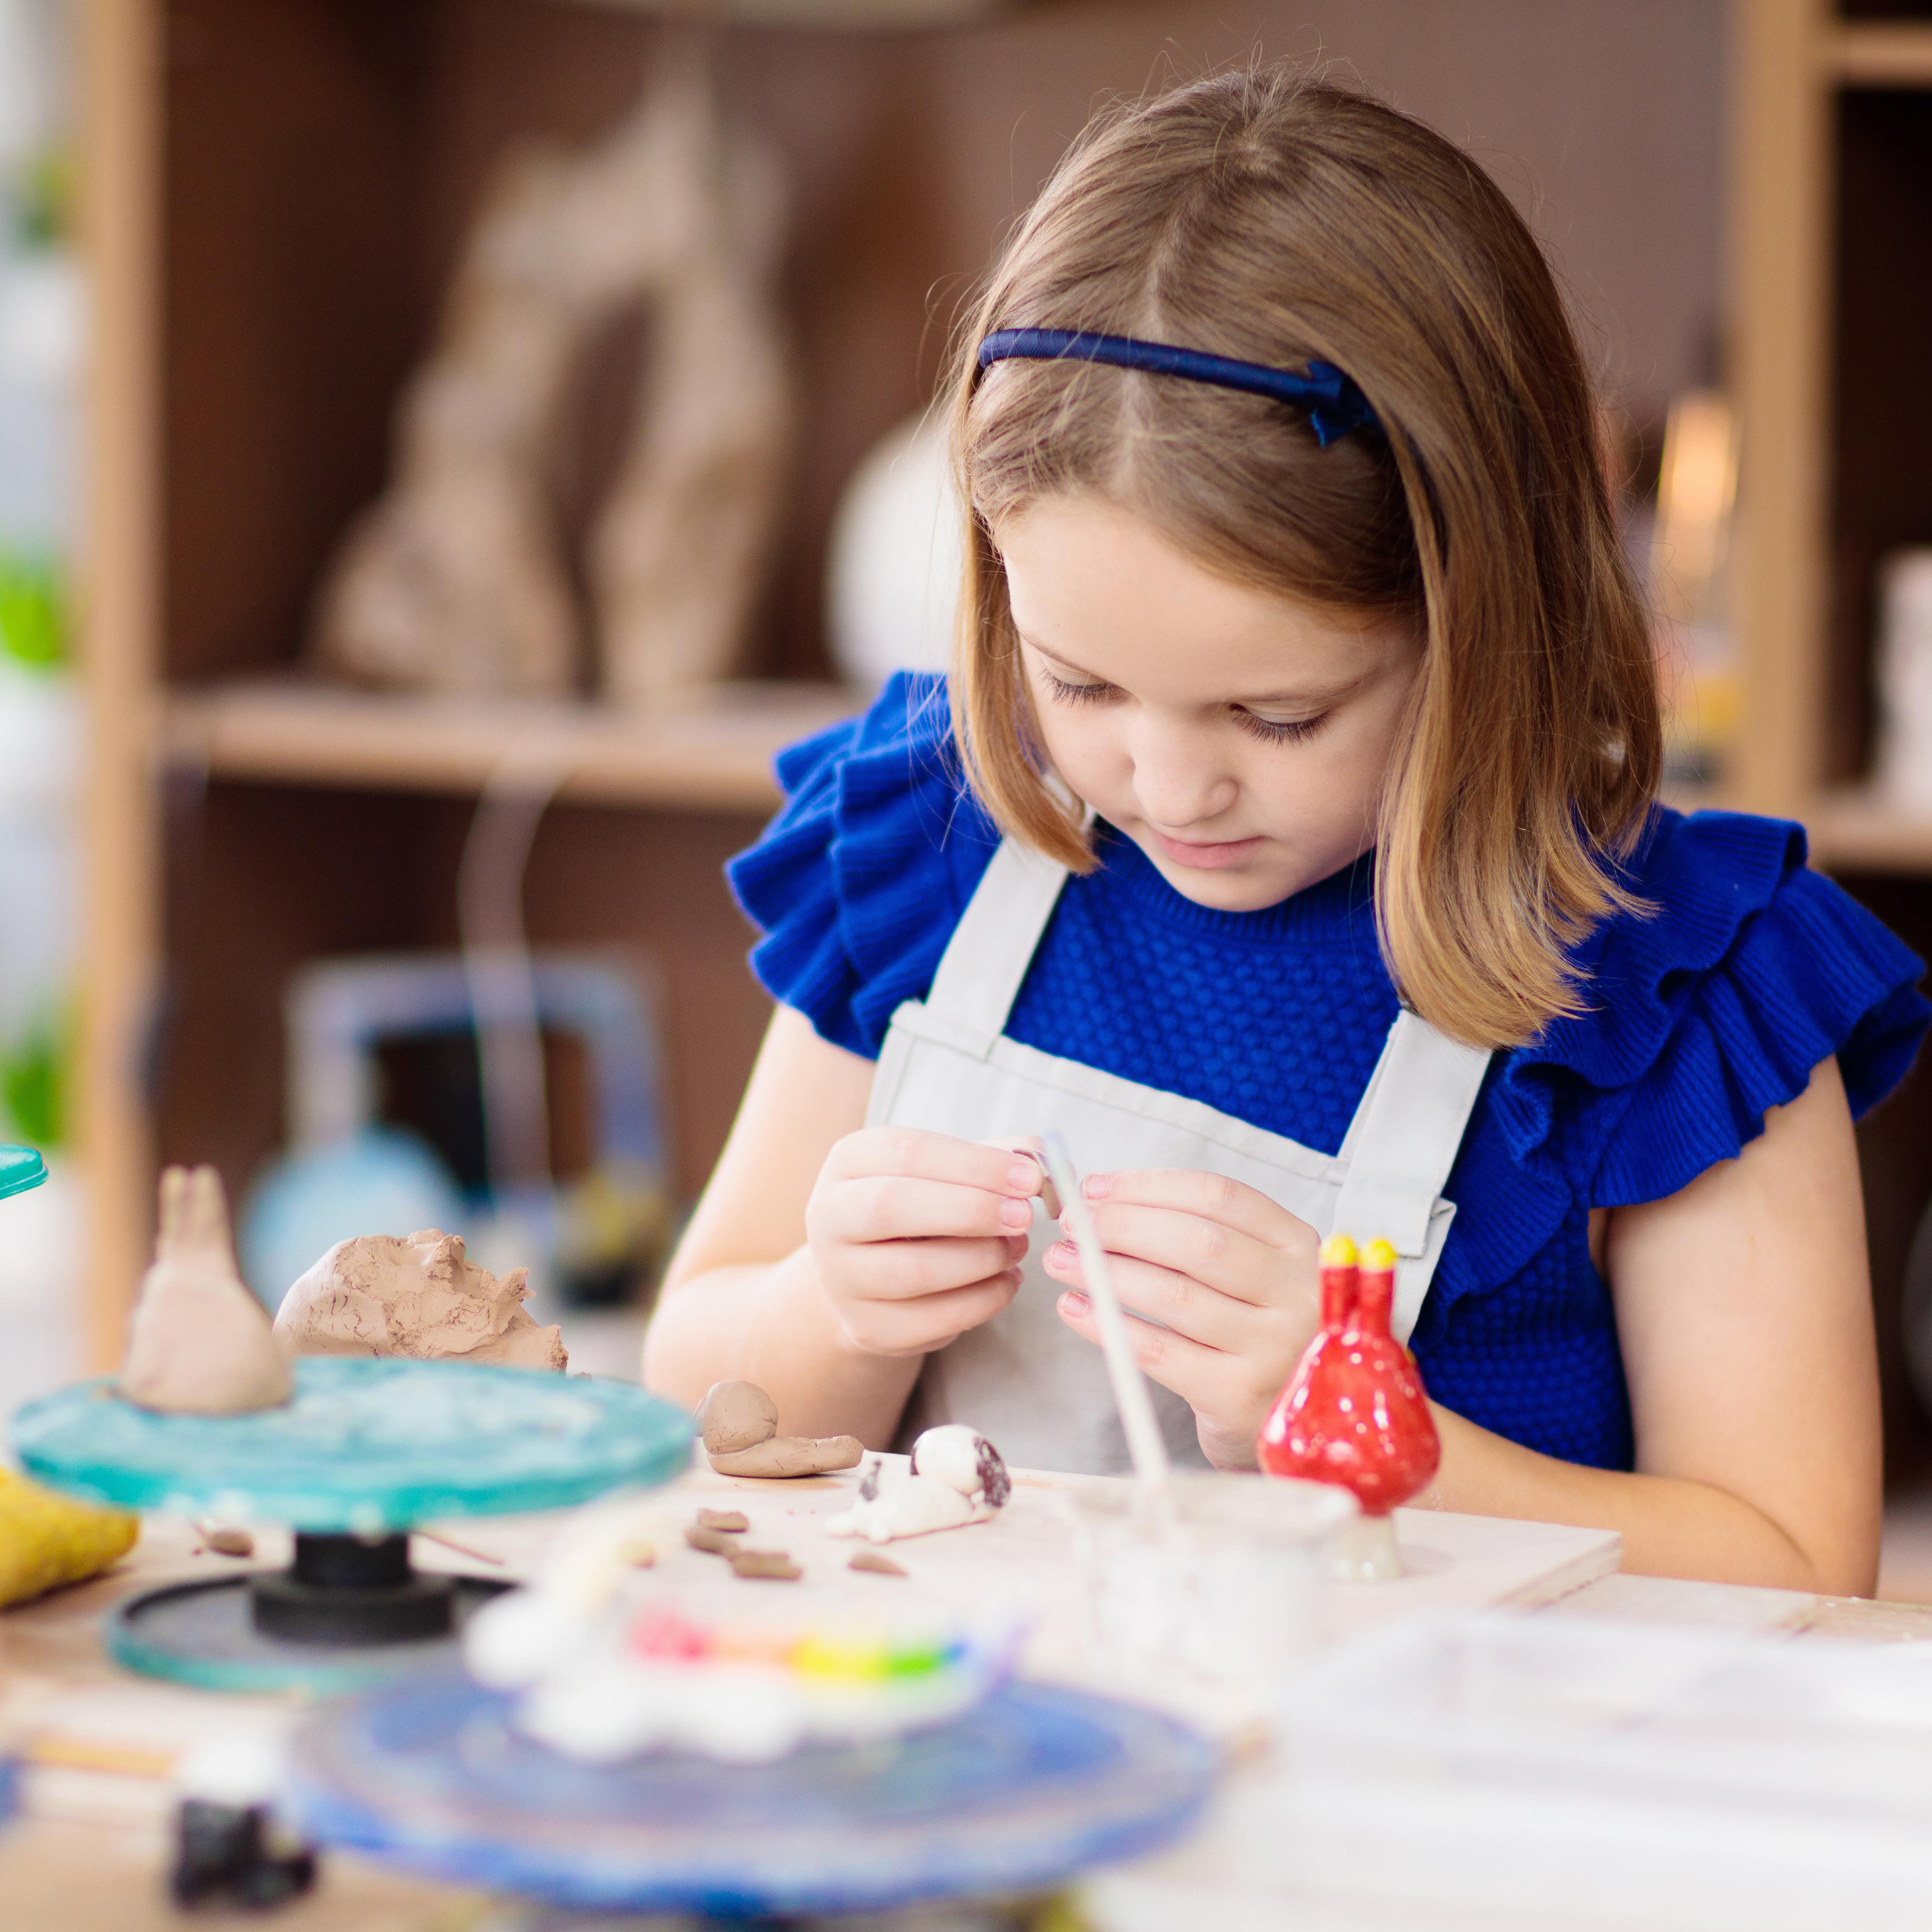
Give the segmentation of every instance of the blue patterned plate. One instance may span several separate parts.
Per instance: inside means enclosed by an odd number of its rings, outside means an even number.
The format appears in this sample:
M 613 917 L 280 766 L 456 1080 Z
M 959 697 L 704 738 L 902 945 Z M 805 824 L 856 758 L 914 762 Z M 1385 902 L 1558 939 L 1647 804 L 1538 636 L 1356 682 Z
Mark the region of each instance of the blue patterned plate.
M 732 1765 L 688 1754 L 651 1754 L 618 1766 L 584 1766 L 563 1759 L 509 1728 L 512 1701 L 455 1675 L 425 1677 L 318 1712 L 297 1738 L 290 1799 L 300 1828 L 317 1840 L 419 1874 L 585 1909 L 736 1916 L 880 1910 L 932 1898 L 1046 1889 L 1094 1864 L 1149 1851 L 1191 1823 L 1216 1779 L 1218 1757 L 1209 1742 L 1159 1712 L 1054 1687 L 1014 1681 L 948 1724 L 897 1740 L 859 1747 L 807 1749 L 771 1765 Z
M 666 1482 L 687 1466 L 692 1428 L 685 1412 L 630 1383 L 521 1370 L 398 1358 L 312 1358 L 297 1363 L 295 1399 L 282 1407 L 220 1418 L 158 1414 L 124 1401 L 109 1378 L 81 1384 L 27 1403 L 14 1417 L 12 1441 L 26 1472 L 48 1486 L 104 1504 L 227 1520 L 275 1522 L 304 1531 L 375 1534 L 440 1517 L 538 1510 L 575 1505 L 620 1487 Z

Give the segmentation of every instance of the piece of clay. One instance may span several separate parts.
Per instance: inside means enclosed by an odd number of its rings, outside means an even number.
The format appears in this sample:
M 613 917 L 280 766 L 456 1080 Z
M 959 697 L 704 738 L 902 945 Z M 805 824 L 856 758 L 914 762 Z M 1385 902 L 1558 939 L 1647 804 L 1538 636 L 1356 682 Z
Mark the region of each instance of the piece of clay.
M 1047 1170 L 1045 1158 L 1037 1144 L 1037 1136 L 1028 1136 L 1017 1139 L 994 1140 L 983 1143 L 1030 1159 L 1040 1166 L 1040 1181 L 1038 1196 L 1048 1218 L 1056 1221 L 1060 1217 L 1063 1210 L 1056 1186 Z
M 877 1544 L 989 1520 L 995 1513 L 988 1505 L 975 1502 L 934 1478 L 914 1476 L 873 1500 L 856 1499 L 849 1510 L 826 1520 L 826 1532 L 836 1536 L 859 1536 Z
M 905 1569 L 892 1559 L 871 1548 L 856 1552 L 849 1561 L 848 1568 L 853 1570 L 902 1578 L 908 1575 Z
M 851 1508 L 827 1520 L 825 1528 L 833 1535 L 862 1537 L 876 1544 L 990 1520 L 1010 1496 L 1011 1481 L 1004 1460 L 991 1443 L 969 1426 L 954 1424 L 924 1431 L 913 1444 L 910 1474 L 905 1481 L 888 1490 L 881 1485 L 882 1463 L 876 1460 L 866 1472 Z
M 836 1472 L 856 1466 L 864 1454 L 863 1446 L 856 1438 L 850 1436 L 811 1439 L 779 1436 L 734 1454 L 710 1456 L 713 1470 L 729 1475 L 772 1479 L 790 1478 Z
M 697 1517 L 698 1526 L 716 1532 L 731 1533 L 747 1532 L 749 1527 L 748 1518 L 742 1512 L 736 1510 L 718 1510 L 700 1508 Z
M 334 1246 L 290 1288 L 274 1322 L 275 1337 L 288 1355 L 404 1356 L 419 1359 L 458 1358 L 472 1363 L 562 1371 L 568 1365 L 558 1327 L 538 1325 L 522 1304 L 528 1292 L 526 1268 L 514 1269 L 500 1278 L 466 1258 L 462 1238 L 431 1228 L 404 1238 L 382 1235 L 357 1237 Z
M 245 1558 L 254 1555 L 255 1545 L 252 1535 L 248 1530 L 232 1527 L 218 1527 L 206 1532 L 207 1548 L 216 1554 L 236 1558 Z
M 773 1399 L 754 1384 L 740 1380 L 714 1383 L 700 1406 L 695 1418 L 706 1451 L 713 1455 L 737 1452 L 770 1439 L 778 1432 L 778 1412 Z
M 160 1177 L 159 1229 L 153 1263 L 145 1276 L 130 1324 L 128 1354 L 118 1382 L 119 1392 L 133 1403 L 164 1412 L 230 1414 L 286 1403 L 293 1394 L 292 1372 L 273 1338 L 265 1310 L 241 1280 L 236 1262 L 222 1184 L 214 1168 L 204 1166 L 192 1171 L 171 1166 Z
M 770 1479 L 791 1478 L 837 1471 L 856 1466 L 865 1452 L 858 1438 L 848 1436 L 814 1439 L 778 1436 L 777 1406 L 764 1390 L 747 1382 L 722 1382 L 712 1385 L 697 1412 L 697 1421 L 713 1470 L 729 1475 Z
M 736 1576 L 752 1580 L 796 1580 L 802 1576 L 802 1569 L 783 1551 L 738 1549 L 731 1555 L 731 1566 Z
M 914 1475 L 930 1476 L 963 1494 L 997 1509 L 1004 1505 L 1012 1492 L 1010 1478 L 1002 1456 L 986 1438 L 965 1425 L 942 1425 L 923 1432 L 914 1444 L 910 1459 Z
M 700 1526 L 693 1526 L 686 1528 L 683 1533 L 686 1543 L 692 1548 L 710 1553 L 729 1556 L 742 1547 L 729 1536 L 718 1531 Z

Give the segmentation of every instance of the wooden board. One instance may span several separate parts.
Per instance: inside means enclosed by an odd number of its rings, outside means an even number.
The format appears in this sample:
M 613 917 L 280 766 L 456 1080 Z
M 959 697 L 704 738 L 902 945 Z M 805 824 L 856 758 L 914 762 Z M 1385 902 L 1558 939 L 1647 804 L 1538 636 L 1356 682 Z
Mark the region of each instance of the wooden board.
M 885 1545 L 884 1551 L 908 1573 L 903 1580 L 852 1571 L 848 1564 L 860 1544 L 826 1534 L 825 1520 L 848 1506 L 858 1472 L 781 1483 L 719 1477 L 700 1459 L 689 1474 L 658 1494 L 668 1534 L 661 1541 L 656 1574 L 706 1594 L 781 1586 L 740 1582 L 713 1557 L 686 1547 L 679 1530 L 700 1506 L 736 1508 L 750 1519 L 748 1544 L 784 1549 L 805 1572 L 797 1594 L 826 1607 L 859 1608 L 910 1598 L 983 1611 L 991 1603 L 1008 1602 L 1031 1618 L 1035 1631 L 1024 1662 L 1028 1672 L 1157 1702 L 1232 1735 L 1267 1716 L 1274 1688 L 1206 1685 L 1096 1662 L 1087 1637 L 1083 1581 L 1071 1556 L 1077 1532 L 1070 1479 L 1047 1472 L 1015 1471 L 1012 1498 L 992 1522 Z M 1336 1642 L 1400 1618 L 1548 1602 L 1616 1570 L 1622 1544 L 1616 1532 L 1436 1512 L 1398 1511 L 1397 1532 L 1412 1574 L 1388 1585 L 1337 1586 L 1330 1592 L 1319 1641 Z M 556 1519 L 474 1519 L 437 1527 L 469 1550 L 501 1559 L 488 1568 L 418 1543 L 418 1562 L 483 1574 L 528 1574 L 556 1532 Z

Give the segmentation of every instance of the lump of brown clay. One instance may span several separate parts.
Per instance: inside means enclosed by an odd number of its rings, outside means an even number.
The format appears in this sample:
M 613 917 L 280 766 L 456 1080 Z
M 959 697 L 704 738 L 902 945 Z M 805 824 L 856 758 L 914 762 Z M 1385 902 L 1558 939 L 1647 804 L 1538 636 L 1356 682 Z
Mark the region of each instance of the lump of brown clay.
M 778 1436 L 777 1406 L 764 1390 L 746 1382 L 728 1382 L 714 1384 L 699 1408 L 697 1418 L 708 1457 L 715 1472 L 728 1475 L 770 1479 L 790 1478 L 831 1472 L 855 1466 L 863 1456 L 863 1444 L 850 1435 L 810 1439 Z
M 742 1547 L 730 1535 L 701 1524 L 686 1527 L 683 1533 L 685 1542 L 691 1547 L 707 1553 L 730 1556 Z
M 275 1345 L 266 1312 L 238 1276 L 221 1181 L 212 1166 L 193 1170 L 171 1166 L 160 1177 L 159 1227 L 154 1261 L 145 1276 L 130 1324 L 128 1354 L 118 1382 L 119 1393 L 135 1404 L 160 1412 L 219 1414 L 254 1411 L 287 1402 L 294 1388 L 290 1366 Z
M 698 1527 L 716 1532 L 731 1533 L 746 1532 L 749 1528 L 748 1518 L 740 1510 L 722 1510 L 700 1508 L 698 1514 L 697 1522 Z
M 460 1359 L 472 1363 L 562 1371 L 568 1360 L 557 1326 L 540 1327 L 523 1306 L 529 1270 L 518 1268 L 498 1278 L 466 1258 L 462 1238 L 432 1228 L 404 1238 L 378 1235 L 355 1238 L 331 1248 L 288 1292 L 274 1322 L 275 1338 L 290 1355 L 339 1354 Z
M 874 1550 L 868 1549 L 859 1551 L 850 1558 L 848 1568 L 853 1570 L 902 1578 L 909 1574 L 904 1568 L 891 1558 Z
M 776 1403 L 757 1384 L 734 1380 L 713 1384 L 699 1408 L 696 1418 L 706 1451 L 712 1455 L 734 1453 L 766 1441 L 776 1435 L 778 1417 Z

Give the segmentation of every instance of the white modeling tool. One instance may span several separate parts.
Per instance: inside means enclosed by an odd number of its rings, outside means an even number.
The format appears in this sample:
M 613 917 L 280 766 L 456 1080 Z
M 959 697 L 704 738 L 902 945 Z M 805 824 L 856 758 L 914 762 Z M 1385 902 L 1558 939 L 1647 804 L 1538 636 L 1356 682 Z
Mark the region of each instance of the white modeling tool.
M 1137 1477 L 1150 1493 L 1164 1492 L 1169 1474 L 1169 1462 L 1143 1374 L 1133 1354 L 1123 1312 L 1112 1285 L 1110 1272 L 1065 1142 L 1057 1132 L 1049 1131 L 1040 1136 L 1042 1160 L 1058 1193 L 1063 1211 L 1082 1262 L 1084 1280 L 1095 1309 L 1111 1384 Z

